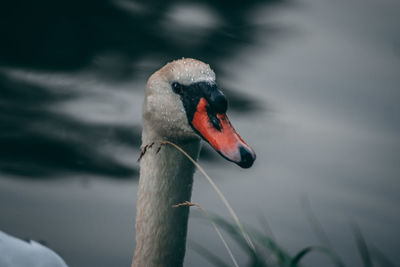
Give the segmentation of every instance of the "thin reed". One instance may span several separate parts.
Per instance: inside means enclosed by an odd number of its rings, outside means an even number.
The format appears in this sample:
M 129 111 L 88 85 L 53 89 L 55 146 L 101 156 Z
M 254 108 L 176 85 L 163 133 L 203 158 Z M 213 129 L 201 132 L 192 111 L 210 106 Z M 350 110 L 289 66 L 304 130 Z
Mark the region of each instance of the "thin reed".
M 169 141 L 163 141 L 162 144 L 170 144 L 187 157 L 199 170 L 211 185 L 218 195 L 226 207 L 233 218 L 235 222 L 239 228 L 241 233 L 248 244 L 255 252 L 255 247 L 249 236 L 246 232 L 238 217 L 233 209 L 221 191 L 215 183 L 211 178 L 199 164 L 189 155 L 180 147 L 174 143 Z
M 292 256 L 285 249 L 281 247 L 273 237 L 268 225 L 266 225 L 267 233 L 263 233 L 255 229 L 251 229 L 252 236 L 256 241 L 256 245 L 251 239 L 248 233 L 244 228 L 235 212 L 221 191 L 215 183 L 202 167 L 181 148 L 177 145 L 169 141 L 163 141 L 161 145 L 169 144 L 186 156 L 200 171 L 217 193 L 233 218 L 234 223 L 216 215 L 210 215 L 203 207 L 196 203 L 186 202 L 175 205 L 172 207 L 189 206 L 194 206 L 198 207 L 212 224 L 229 255 L 235 267 L 239 266 L 238 262 L 234 256 L 229 246 L 218 227 L 224 230 L 247 254 L 250 261 L 246 266 L 251 267 L 295 267 L 300 266 L 302 260 L 308 255 L 315 252 L 324 254 L 329 258 L 334 266 L 341 267 L 348 267 L 337 253 L 320 223 L 313 213 L 309 202 L 307 198 L 302 199 L 303 208 L 307 218 L 314 233 L 323 245 L 309 246 L 301 249 Z M 351 227 L 361 260 L 364 267 L 394 267 L 395 265 L 385 256 L 383 252 L 372 246 L 368 245 L 361 231 L 356 223 L 352 221 Z M 216 266 L 223 267 L 231 266 L 225 263 L 222 259 L 199 244 L 193 243 L 193 248 Z
M 186 202 L 178 204 L 173 206 L 175 208 L 183 206 L 194 206 L 200 209 L 207 219 L 209 219 L 213 227 L 217 233 L 224 246 L 228 253 L 235 267 L 239 267 L 239 266 L 229 246 L 223 236 L 221 232 L 209 214 L 206 209 L 205 209 L 201 206 L 199 204 L 186 201 Z

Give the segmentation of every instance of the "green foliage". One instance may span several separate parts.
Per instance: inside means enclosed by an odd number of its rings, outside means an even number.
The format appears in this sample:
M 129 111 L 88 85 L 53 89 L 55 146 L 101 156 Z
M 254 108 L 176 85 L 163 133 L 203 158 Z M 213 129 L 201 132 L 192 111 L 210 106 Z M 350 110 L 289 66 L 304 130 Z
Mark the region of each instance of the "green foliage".
M 245 267 L 292 267 L 303 266 L 301 262 L 303 258 L 311 253 L 321 253 L 327 256 L 331 261 L 334 266 L 341 267 L 348 267 L 329 244 L 325 246 L 310 246 L 302 249 L 292 256 L 271 237 L 267 234 L 254 229 L 249 231 L 251 237 L 256 243 L 256 249 L 251 248 L 243 237 L 241 229 L 235 224 L 217 215 L 213 215 L 210 219 L 236 242 L 242 250 L 246 252 L 249 260 Z M 352 231 L 358 248 L 359 254 L 362 260 L 363 267 L 394 267 L 395 265 L 380 251 L 373 247 L 369 248 L 358 226 L 352 222 Z M 197 243 L 192 243 L 192 248 L 204 257 L 215 266 L 222 267 L 232 266 L 225 262 L 218 256 Z

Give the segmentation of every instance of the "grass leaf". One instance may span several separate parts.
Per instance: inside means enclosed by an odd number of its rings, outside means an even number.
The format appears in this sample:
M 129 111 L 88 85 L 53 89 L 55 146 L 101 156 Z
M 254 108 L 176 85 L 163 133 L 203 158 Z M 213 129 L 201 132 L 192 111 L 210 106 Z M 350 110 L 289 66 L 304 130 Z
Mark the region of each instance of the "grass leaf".
M 362 259 L 364 267 L 371 267 L 373 266 L 368 248 L 364 238 L 358 225 L 354 222 L 352 222 L 351 225 L 352 229 L 360 255 Z
M 329 256 L 337 267 L 345 267 L 345 265 L 341 260 L 336 254 L 336 253 L 332 251 L 328 248 L 317 246 L 311 246 L 305 248 L 301 250 L 293 257 L 289 266 L 292 267 L 298 266 L 299 263 L 302 258 L 311 252 L 315 251 L 320 252 Z
M 372 247 L 371 250 L 371 254 L 376 261 L 380 263 L 380 266 L 385 267 L 395 267 L 395 264 L 390 260 L 388 258 L 384 253 L 377 248 L 376 247 Z
M 205 258 L 211 263 L 218 267 L 231 267 L 214 254 L 199 244 L 195 242 L 191 242 L 191 245 L 193 249 L 194 250 Z

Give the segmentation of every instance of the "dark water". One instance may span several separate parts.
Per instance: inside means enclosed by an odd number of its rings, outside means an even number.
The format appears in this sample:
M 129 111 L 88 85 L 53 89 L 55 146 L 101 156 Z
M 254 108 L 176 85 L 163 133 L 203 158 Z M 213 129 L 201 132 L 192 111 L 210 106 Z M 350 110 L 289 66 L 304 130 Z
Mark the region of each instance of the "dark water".
M 216 180 L 245 224 L 259 226 L 259 216 L 265 216 L 277 239 L 292 253 L 318 242 L 309 226 L 301 200 L 305 195 L 338 252 L 350 266 L 360 266 L 361 262 L 348 223 L 350 218 L 359 224 L 369 244 L 376 246 L 395 262 L 400 261 L 397 251 L 400 246 L 399 182 L 400 166 L 399 118 L 400 48 L 398 13 L 400 5 L 397 1 L 318 1 L 314 0 L 288 1 L 158 1 L 138 2 L 120 0 L 116 1 L 42 1 L 38 3 L 19 1 L 0 5 L 0 229 L 19 237 L 43 240 L 63 257 L 70 266 L 129 266 L 134 246 L 134 221 L 140 139 L 141 104 L 146 80 L 150 74 L 170 60 L 182 57 L 195 57 L 208 63 L 214 68 L 219 83 L 229 97 L 231 120 L 241 134 L 257 151 L 257 162 L 251 170 L 242 170 L 223 160 L 205 145 L 200 162 Z M 188 240 L 204 244 L 230 262 L 211 225 L 194 214 L 190 221 Z M 208 184 L 197 173 L 192 199 L 211 211 L 228 216 L 224 208 Z M 192 250 L 189 242 L 185 266 L 205 266 L 208 262 Z M 327 266 L 326 258 L 314 255 L 304 261 L 312 266 Z M 247 261 L 239 248 L 233 247 L 242 264 Z

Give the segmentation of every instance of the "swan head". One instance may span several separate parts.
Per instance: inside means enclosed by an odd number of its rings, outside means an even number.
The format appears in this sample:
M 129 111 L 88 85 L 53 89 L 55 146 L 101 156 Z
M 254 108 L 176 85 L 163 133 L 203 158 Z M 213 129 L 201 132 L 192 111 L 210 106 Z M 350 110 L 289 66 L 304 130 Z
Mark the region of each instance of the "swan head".
M 244 168 L 251 167 L 256 157 L 253 150 L 237 133 L 231 124 L 226 114 L 228 106 L 228 101 L 217 85 L 215 79 L 215 74 L 209 65 L 197 60 L 188 58 L 182 59 L 170 62 L 152 75 L 147 82 L 146 93 L 143 109 L 143 119 L 144 129 L 151 132 L 165 140 L 179 141 L 202 138 L 212 146 L 220 155 Z

